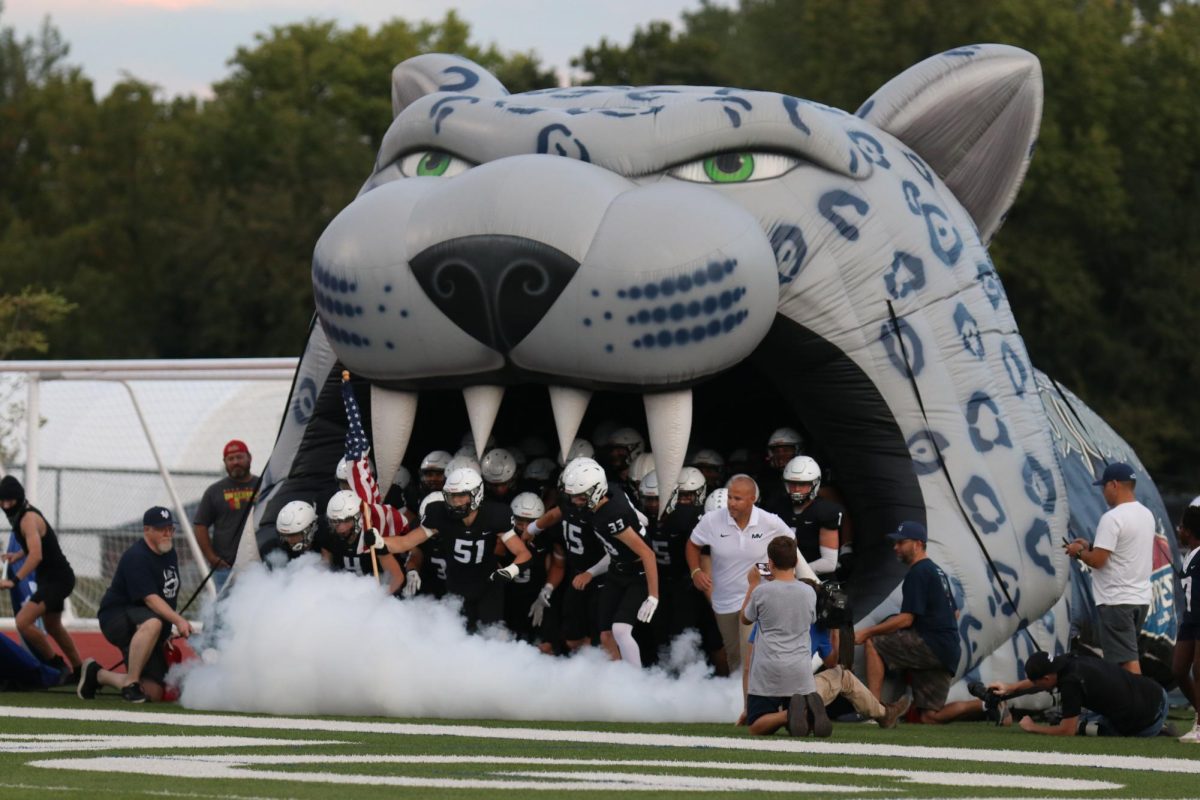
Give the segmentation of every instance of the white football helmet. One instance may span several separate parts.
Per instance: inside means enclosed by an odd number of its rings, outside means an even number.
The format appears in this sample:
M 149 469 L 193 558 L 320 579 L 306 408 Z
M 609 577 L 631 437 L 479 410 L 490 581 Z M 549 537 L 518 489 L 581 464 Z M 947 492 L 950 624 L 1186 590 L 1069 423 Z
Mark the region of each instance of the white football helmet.
M 622 427 L 611 433 L 608 442 L 608 447 L 624 447 L 629 455 L 629 463 L 633 462 L 645 449 L 643 437 L 634 429 L 629 427 Z
M 533 520 L 540 518 L 545 512 L 544 502 L 533 492 L 524 492 L 516 496 L 511 503 L 510 507 L 514 518 Z
M 436 502 L 445 502 L 445 496 L 440 490 L 429 494 L 420 501 L 418 513 L 419 517 L 423 520 L 425 515 L 426 510 L 429 504 Z
M 631 462 L 629 473 L 629 479 L 638 485 L 647 474 L 655 470 L 655 466 L 653 454 L 648 452 L 642 452 L 638 457 Z
M 798 432 L 791 428 L 784 427 L 777 429 L 771 433 L 767 443 L 767 447 L 791 446 L 799 448 L 802 444 L 802 438 Z
M 471 469 L 479 474 L 481 468 L 479 462 L 472 456 L 456 456 L 450 460 L 445 469 L 445 474 L 448 480 L 452 472 L 461 469 Z
M 350 483 L 350 463 L 344 456 L 338 463 L 335 472 L 335 478 L 340 483 Z
M 349 520 L 355 521 L 351 532 L 357 535 L 362 533 L 361 499 L 352 491 L 348 490 L 340 490 L 331 497 L 326 508 L 326 517 L 332 525 Z
M 520 474 L 523 469 L 528 462 L 528 458 L 525 454 L 519 447 L 511 445 L 503 449 L 507 450 L 514 460 L 516 467 L 516 473 Z
M 720 469 L 724 467 L 725 462 L 721 455 L 714 450 L 706 448 L 695 452 L 688 464 L 695 467 L 701 467 L 706 466 Z
M 645 498 L 649 497 L 654 498 L 659 498 L 659 490 L 658 479 L 656 471 L 652 469 L 642 477 L 639 487 L 639 493 L 641 497 Z
M 452 458 L 449 452 L 442 450 L 434 450 L 426 455 L 419 466 L 419 471 L 430 471 L 437 470 L 444 471 Z
M 507 483 L 515 477 L 517 470 L 517 465 L 515 459 L 506 449 L 496 448 L 489 451 L 482 459 L 480 472 L 483 479 L 492 484 L 502 484 Z
M 596 454 L 591 444 L 587 440 L 576 438 L 570 447 L 566 455 L 566 462 L 567 464 L 579 458 L 591 458 Z M 564 463 L 560 459 L 560 465 Z
M 553 478 L 554 474 L 559 468 L 555 461 L 545 457 L 539 457 L 532 460 L 526 467 L 523 473 L 523 477 L 528 480 L 538 483 L 544 483 L 548 482 Z
M 447 470 L 447 479 L 442 491 L 447 506 L 453 515 L 463 518 L 478 509 L 483 499 L 483 479 L 477 470 L 468 466 Z M 460 505 L 451 502 L 454 495 L 468 495 L 467 503 Z
M 581 457 L 570 462 L 564 471 L 562 480 L 564 493 L 571 497 L 584 496 L 586 508 L 593 511 L 608 492 L 607 476 L 603 468 L 591 458 Z
M 699 507 L 703 505 L 706 495 L 706 479 L 699 469 L 692 467 L 684 467 L 680 472 L 677 485 L 672 492 L 667 508 L 667 513 L 673 511 L 679 503 L 681 497 L 690 495 L 691 505 Z
M 315 507 L 310 503 L 299 500 L 295 500 L 288 503 L 281 509 L 276 518 L 275 524 L 277 532 L 281 538 L 298 534 L 303 534 L 303 538 L 291 544 L 284 541 L 285 545 L 294 553 L 302 553 L 311 546 L 317 529 L 317 515 Z
M 706 513 L 719 509 L 725 509 L 728 505 L 728 491 L 725 487 L 714 490 L 708 497 L 705 502 L 704 509 Z
M 783 470 L 782 477 L 785 484 L 799 484 L 810 483 L 811 487 L 807 492 L 795 490 L 789 485 L 787 487 L 790 498 L 794 504 L 803 504 L 816 495 L 819 489 L 821 480 L 821 469 L 815 460 L 807 456 L 797 456 L 789 461 Z
M 398 486 L 403 490 L 407 488 L 411 482 L 411 474 L 409 470 L 402 465 L 399 465 L 393 478 L 392 484 Z

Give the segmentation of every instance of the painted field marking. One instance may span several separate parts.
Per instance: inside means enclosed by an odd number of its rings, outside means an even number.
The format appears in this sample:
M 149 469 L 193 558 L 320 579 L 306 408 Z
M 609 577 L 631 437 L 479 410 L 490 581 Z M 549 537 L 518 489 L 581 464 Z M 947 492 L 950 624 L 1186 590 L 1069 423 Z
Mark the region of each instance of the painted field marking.
M 497 728 L 469 725 L 393 723 L 285 717 L 279 718 L 199 713 L 191 714 L 79 709 L 26 708 L 0 705 L 0 717 L 87 721 L 189 727 L 206 727 L 416 736 L 444 736 L 531 741 L 590 743 L 659 747 L 708 748 L 762 752 L 914 758 L 990 764 L 1000 763 L 1074 767 L 1079 764 L 1076 753 L 1066 753 L 853 743 L 775 738 L 692 736 L 526 728 Z M 1090 765 L 1094 768 L 1193 774 L 1200 774 L 1200 760 L 1107 755 Z
M 0 753 L 74 752 L 83 750 L 150 749 L 181 749 L 185 748 L 204 749 L 277 746 L 295 746 L 296 739 L 283 739 L 223 736 L 198 736 L 176 737 L 130 735 L 46 734 L 22 735 L 18 734 L 0 734 Z M 305 740 L 305 744 L 342 744 L 336 740 L 314 741 Z

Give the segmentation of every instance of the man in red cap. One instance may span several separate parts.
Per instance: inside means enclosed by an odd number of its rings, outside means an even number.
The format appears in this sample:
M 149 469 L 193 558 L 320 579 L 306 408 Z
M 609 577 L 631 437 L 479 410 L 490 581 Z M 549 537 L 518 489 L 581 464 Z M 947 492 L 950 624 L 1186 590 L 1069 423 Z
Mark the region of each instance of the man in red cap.
M 234 562 L 247 510 L 255 495 L 258 477 L 250 472 L 251 456 L 247 446 L 242 440 L 233 439 L 226 444 L 222 453 L 226 476 L 208 487 L 202 497 L 193 520 L 196 539 L 213 573 L 214 584 L 219 591 L 227 580 Z

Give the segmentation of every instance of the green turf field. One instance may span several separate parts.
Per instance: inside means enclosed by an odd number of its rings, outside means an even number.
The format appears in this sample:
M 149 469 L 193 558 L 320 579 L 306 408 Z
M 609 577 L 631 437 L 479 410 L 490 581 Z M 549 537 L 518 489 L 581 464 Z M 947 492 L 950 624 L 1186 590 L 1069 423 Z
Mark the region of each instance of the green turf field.
M 661 725 L 277 717 L 193 712 L 173 706 L 132 706 L 111 695 L 86 704 L 64 691 L 0 694 L 0 798 L 102 797 L 379 798 L 488 798 L 497 795 L 554 797 L 584 791 L 587 798 L 674 797 L 753 791 L 759 796 L 858 797 L 1193 797 L 1200 795 L 1200 747 L 1161 737 L 1151 740 L 1042 737 L 976 722 L 940 727 L 902 725 L 892 732 L 861 724 L 837 724 L 832 740 L 750 737 L 731 725 L 695 724 Z

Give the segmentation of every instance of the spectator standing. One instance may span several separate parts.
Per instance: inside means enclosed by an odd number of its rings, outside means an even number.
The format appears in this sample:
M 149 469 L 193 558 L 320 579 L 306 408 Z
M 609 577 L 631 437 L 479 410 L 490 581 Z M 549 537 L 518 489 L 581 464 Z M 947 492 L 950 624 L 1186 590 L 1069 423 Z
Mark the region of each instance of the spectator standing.
M 1200 743 L 1200 699 L 1197 695 L 1197 683 L 1200 679 L 1200 555 L 1200 506 L 1191 506 L 1186 509 L 1176 530 L 1181 551 L 1186 553 L 1181 572 L 1181 583 L 1179 628 L 1173 657 L 1173 673 L 1181 690 L 1196 711 L 1196 721 L 1192 730 L 1180 737 L 1180 741 L 1191 743 Z
M 245 442 L 236 439 L 228 442 L 223 449 L 223 460 L 226 476 L 208 487 L 202 497 L 193 521 L 195 537 L 205 558 L 213 572 L 214 585 L 219 592 L 228 579 L 236 555 L 246 511 L 253 500 L 257 490 L 258 476 L 251 473 L 251 455 Z
M 1066 553 L 1091 568 L 1093 594 L 1099 620 L 1099 640 L 1105 660 L 1140 675 L 1138 637 L 1146 618 L 1152 598 L 1151 579 L 1155 530 L 1153 513 L 1136 499 L 1134 492 L 1136 484 L 1135 471 L 1127 464 L 1118 462 L 1107 465 L 1100 479 L 1092 485 L 1100 486 L 1109 509 L 1100 519 L 1093 542 L 1078 538 L 1066 545 Z

